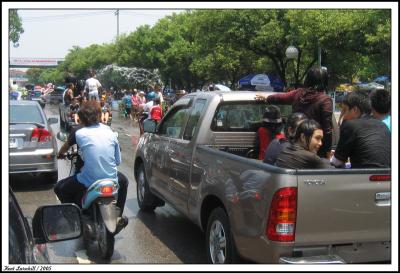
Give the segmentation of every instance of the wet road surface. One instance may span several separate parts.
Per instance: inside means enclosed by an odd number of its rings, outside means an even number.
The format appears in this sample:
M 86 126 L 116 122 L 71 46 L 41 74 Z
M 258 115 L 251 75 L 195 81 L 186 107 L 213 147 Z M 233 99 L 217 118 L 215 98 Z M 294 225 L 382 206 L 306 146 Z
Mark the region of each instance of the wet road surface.
M 120 117 L 118 112 L 113 111 L 113 121 L 111 126 L 113 130 L 118 132 L 118 136 L 122 151 L 122 163 L 119 170 L 127 176 L 129 181 L 128 193 L 124 213 L 129 219 L 129 225 L 115 237 L 115 252 L 110 261 L 101 260 L 95 257 L 88 257 L 83 247 L 82 239 L 48 244 L 48 249 L 51 262 L 57 264 L 75 264 L 79 263 L 114 264 L 206 264 L 204 236 L 200 229 L 181 214 L 167 204 L 151 213 L 140 211 L 137 204 L 136 195 L 136 184 L 133 174 L 133 161 L 136 146 L 131 142 L 140 134 L 136 123 Z M 26 177 L 12 176 L 9 180 L 22 209 L 26 216 L 32 217 L 37 207 L 41 205 L 59 203 L 53 191 L 53 185 L 48 184 L 37 177 Z M 69 163 L 64 160 L 59 160 L 59 179 L 69 175 Z M 46 104 L 45 111 L 48 117 L 58 117 L 58 105 Z M 51 126 L 56 134 L 59 130 L 59 123 Z M 62 143 L 58 142 L 58 148 Z

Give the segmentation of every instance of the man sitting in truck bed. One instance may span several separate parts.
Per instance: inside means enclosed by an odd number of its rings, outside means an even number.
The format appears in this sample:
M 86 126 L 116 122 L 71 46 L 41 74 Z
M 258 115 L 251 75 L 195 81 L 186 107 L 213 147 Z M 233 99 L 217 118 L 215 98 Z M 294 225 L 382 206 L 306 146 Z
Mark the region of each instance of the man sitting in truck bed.
M 330 162 L 336 167 L 343 167 L 348 158 L 350 158 L 351 168 L 389 168 L 391 165 L 391 141 L 390 132 L 386 125 L 379 120 L 375 119 L 370 116 L 371 110 L 371 106 L 369 100 L 368 95 L 360 91 L 354 91 L 347 95 L 343 100 L 342 104 L 343 106 L 341 115 L 344 119 L 340 129 L 340 138 L 335 153 Z

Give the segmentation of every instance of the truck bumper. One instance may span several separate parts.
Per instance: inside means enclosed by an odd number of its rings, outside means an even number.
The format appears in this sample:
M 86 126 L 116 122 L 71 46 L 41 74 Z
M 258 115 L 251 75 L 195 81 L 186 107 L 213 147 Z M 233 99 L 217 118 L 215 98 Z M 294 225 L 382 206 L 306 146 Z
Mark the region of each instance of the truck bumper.
M 284 264 L 344 264 L 345 262 L 343 259 L 336 255 L 318 255 L 320 256 L 300 257 L 297 258 L 293 257 L 282 257 L 279 259 L 279 263 Z

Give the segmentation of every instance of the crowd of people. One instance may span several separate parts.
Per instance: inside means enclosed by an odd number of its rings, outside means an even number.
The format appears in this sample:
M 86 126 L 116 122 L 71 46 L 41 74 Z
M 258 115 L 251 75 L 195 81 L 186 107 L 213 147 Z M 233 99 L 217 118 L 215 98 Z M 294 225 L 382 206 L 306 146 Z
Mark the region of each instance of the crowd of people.
M 282 134 L 282 121 L 279 108 L 271 105 L 266 107 L 262 125 L 257 131 L 258 158 L 266 163 L 286 168 L 296 169 L 331 168 L 329 167 L 346 168 L 383 168 L 391 166 L 391 156 L 390 93 L 386 90 L 378 89 L 371 92 L 355 91 L 347 95 L 342 102 L 342 110 L 340 116 L 340 138 L 334 151 L 332 147 L 332 107 L 332 99 L 325 94 L 328 78 L 326 68 L 312 68 L 307 73 L 304 84 L 304 88 L 299 88 L 287 93 L 275 94 L 268 97 L 260 94 L 256 97 L 270 104 L 291 104 L 293 112 L 287 119 L 284 134 Z
M 255 97 L 267 103 L 263 117 L 263 122 L 257 133 L 258 159 L 268 164 L 291 169 L 308 169 L 342 167 L 361 168 L 383 168 L 391 166 L 391 146 L 390 93 L 385 90 L 376 90 L 368 94 L 364 92 L 352 92 L 343 99 L 342 106 L 339 142 L 333 151 L 332 146 L 332 99 L 325 93 L 327 85 L 327 71 L 321 68 L 313 68 L 308 71 L 303 87 L 284 93 L 267 96 L 260 94 Z M 103 91 L 101 83 L 96 79 L 96 75 L 92 72 L 84 84 L 72 78 L 67 82 L 67 88 L 64 95 L 64 103 L 70 107 L 71 113 L 75 115 L 75 121 L 81 125 L 72 131 L 67 141 L 59 150 L 59 158 L 72 145 L 77 144 L 81 149 L 84 163 L 76 175 L 59 180 L 54 189 L 61 202 L 78 202 L 86 190 L 95 180 L 107 178 L 116 180 L 120 183 L 117 205 L 121 210 L 117 232 L 126 226 L 128 221 L 122 214 L 126 198 L 129 180 L 116 169 L 121 162 L 120 148 L 117 137 L 113 134 L 109 126 L 105 126 L 111 113 L 112 97 L 111 92 Z M 167 103 L 164 99 L 159 85 L 150 86 L 147 94 L 134 88 L 126 92 L 122 98 L 122 102 L 125 118 L 139 122 L 140 132 L 144 133 L 142 123 L 147 119 L 158 123 L 171 105 L 186 94 L 185 90 L 178 91 L 174 99 Z M 291 104 L 293 111 L 284 123 L 280 110 L 275 104 Z

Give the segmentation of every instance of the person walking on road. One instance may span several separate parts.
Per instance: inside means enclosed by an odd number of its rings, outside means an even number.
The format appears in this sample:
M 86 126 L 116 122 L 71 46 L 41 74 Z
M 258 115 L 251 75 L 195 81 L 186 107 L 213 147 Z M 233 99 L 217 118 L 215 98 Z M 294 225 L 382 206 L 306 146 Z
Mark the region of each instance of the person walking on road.
M 88 92 L 89 100 L 93 100 L 94 99 L 99 102 L 100 102 L 99 97 L 99 90 L 102 86 L 100 82 L 96 79 L 96 74 L 94 70 L 91 70 L 89 74 L 90 74 L 90 78 L 86 80 L 85 85 L 85 90 L 89 91 Z

